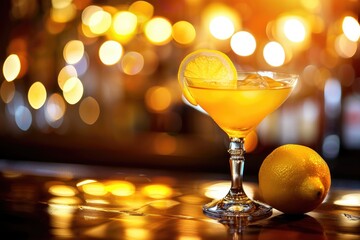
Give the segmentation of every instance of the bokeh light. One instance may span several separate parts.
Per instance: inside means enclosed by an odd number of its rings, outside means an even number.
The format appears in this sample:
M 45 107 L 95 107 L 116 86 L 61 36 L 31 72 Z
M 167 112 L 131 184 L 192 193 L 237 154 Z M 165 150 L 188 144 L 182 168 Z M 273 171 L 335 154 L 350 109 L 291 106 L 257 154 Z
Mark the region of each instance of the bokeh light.
M 167 88 L 159 86 L 153 86 L 155 87 L 151 87 L 146 93 L 145 96 L 145 100 L 146 104 L 151 111 L 158 112 L 162 112 L 168 109 L 171 103 L 172 99 L 170 91 Z
M 164 155 L 168 155 L 172 154 L 176 151 L 177 145 L 176 139 L 172 136 L 165 134 L 160 134 L 156 136 L 153 143 L 154 145 L 154 149 L 157 154 Z
M 86 124 L 90 125 L 94 124 L 97 120 L 100 114 L 100 107 L 98 103 L 94 98 L 89 96 L 89 97 L 84 98 L 81 102 L 79 108 L 79 114 L 81 118 Z
M 152 43 L 156 45 L 164 45 L 170 41 L 172 36 L 172 26 L 169 20 L 163 17 L 154 17 L 146 23 L 145 28 L 145 35 L 148 40 Z
M 55 22 L 61 23 L 65 23 L 70 21 L 74 19 L 76 15 L 77 11 L 76 7 L 73 3 L 69 3 L 69 4 L 60 4 L 53 6 L 54 7 L 50 9 L 50 15 L 51 19 Z M 61 1 L 53 1 L 56 2 L 63 2 Z M 67 1 L 62 1 L 65 2 Z
M 15 121 L 17 126 L 23 131 L 27 131 L 30 127 L 32 123 L 32 116 L 31 112 L 26 106 L 20 105 L 16 107 L 15 112 Z
M 132 183 L 127 181 L 123 181 L 115 180 L 113 181 L 109 181 L 105 183 L 106 190 L 109 192 L 113 195 L 122 197 L 126 196 L 130 196 L 134 194 L 136 189 L 135 185 Z
M 150 20 L 153 15 L 154 9 L 153 5 L 148 2 L 144 1 L 134 1 L 129 7 L 129 11 L 133 13 L 137 16 L 137 21 L 142 24 L 149 20 Z
M 19 58 L 18 55 L 14 54 L 10 54 L 6 59 L 3 64 L 3 74 L 6 80 L 10 82 L 11 81 L 15 80 L 19 74 L 21 69 L 21 63 Z
M 49 187 L 48 192 L 53 195 L 63 197 L 71 197 L 76 195 L 77 194 L 77 190 L 74 187 L 66 185 L 56 184 Z
M 214 37 L 218 39 L 223 40 L 230 38 L 233 34 L 235 30 L 234 24 L 230 18 L 226 16 L 217 16 L 211 20 L 209 24 L 209 28 L 210 32 Z
M 90 20 L 92 15 L 95 14 L 95 13 L 103 10 L 100 6 L 94 5 L 89 5 L 82 11 L 81 16 L 82 23 L 87 26 L 91 25 L 90 24 Z
M 140 73 L 144 66 L 144 58 L 140 53 L 131 51 L 133 52 L 127 52 L 123 57 L 121 61 L 121 65 L 123 72 L 129 75 L 135 75 L 139 73 Z
M 40 82 L 34 82 L 30 87 L 28 93 L 28 99 L 29 103 L 34 109 L 38 109 L 43 106 L 46 100 L 47 94 L 47 92 L 45 86 Z
M 174 24 L 172 28 L 172 36 L 175 41 L 180 44 L 185 45 L 192 44 L 196 37 L 196 31 L 194 27 L 190 22 L 184 21 L 179 21 Z
M 84 89 L 83 90 L 83 85 L 79 78 L 75 77 L 70 77 L 66 82 L 63 87 L 63 95 L 65 100 L 70 104 L 75 104 L 82 98 Z
M 296 43 L 304 41 L 306 36 L 306 30 L 304 25 L 302 21 L 298 18 L 289 18 L 291 19 L 287 19 L 284 24 L 284 33 L 287 38 L 291 41 Z
M 65 101 L 62 96 L 58 93 L 53 93 L 48 99 L 45 106 L 45 118 L 46 120 L 50 125 L 55 122 L 59 120 L 64 116 L 66 109 L 66 105 Z
M 232 7 L 222 3 L 209 3 L 202 12 L 202 27 L 208 30 L 212 36 L 213 36 L 217 39 L 224 40 L 230 38 L 232 34 L 236 31 L 241 28 L 241 19 L 238 12 Z
M 128 41 L 131 37 L 135 35 L 137 31 L 137 26 L 138 24 L 136 15 L 128 11 L 121 11 L 117 13 L 116 13 L 114 17 L 113 24 L 113 30 L 116 35 L 114 37 L 119 40 L 119 41 L 124 42 Z
M 119 61 L 123 54 L 123 49 L 122 45 L 118 42 L 111 40 L 107 40 L 109 41 L 105 41 L 101 46 L 99 50 L 99 57 L 103 64 L 108 65 L 113 65 L 117 63 Z
M 82 185 L 81 188 L 84 193 L 95 196 L 103 196 L 107 194 L 108 192 L 105 185 L 103 183 L 96 181 L 92 182 L 89 182 L 85 184 Z
M 65 46 L 63 51 L 63 55 L 65 60 L 68 64 L 74 64 L 80 61 L 84 54 L 84 45 L 81 41 L 77 40 L 72 40 L 68 42 L 67 42 Z
M 173 192 L 172 188 L 166 185 L 162 184 L 151 184 L 144 187 L 141 192 L 146 196 L 155 199 L 161 199 L 168 198 L 172 196 Z
M 344 33 L 345 36 L 351 41 L 356 42 L 359 40 L 360 36 L 360 27 L 359 23 L 354 17 L 350 16 L 346 16 L 343 20 L 342 25 L 342 29 Z
M 270 65 L 274 67 L 278 67 L 284 64 L 285 60 L 285 51 L 281 44 L 277 42 L 273 41 L 272 41 L 268 43 L 267 43 L 264 48 L 263 51 L 263 55 L 266 62 Z
M 69 78 L 74 77 L 78 77 L 77 71 L 76 71 L 75 67 L 71 65 L 66 65 L 68 66 L 63 67 L 60 71 L 58 75 L 58 84 L 61 90 L 63 87 L 65 83 Z
M 256 40 L 254 36 L 250 33 L 246 31 L 241 31 L 236 33 L 231 37 L 231 41 L 230 44 L 232 49 L 237 55 L 242 56 L 248 56 L 254 53 L 254 52 L 256 48 Z
M 101 9 L 92 13 L 88 21 L 88 26 L 91 32 L 96 35 L 100 35 L 105 33 L 111 26 L 112 22 L 112 17 L 110 13 Z
M 15 93 L 15 86 L 14 82 L 11 82 L 3 81 L 0 88 L 0 94 L 1 98 L 5 104 L 11 102 L 14 97 Z
M 354 42 L 350 40 L 343 34 L 340 34 L 335 40 L 335 44 L 334 48 L 338 55 L 344 58 L 350 58 L 354 56 L 358 48 L 358 46 L 357 42 Z

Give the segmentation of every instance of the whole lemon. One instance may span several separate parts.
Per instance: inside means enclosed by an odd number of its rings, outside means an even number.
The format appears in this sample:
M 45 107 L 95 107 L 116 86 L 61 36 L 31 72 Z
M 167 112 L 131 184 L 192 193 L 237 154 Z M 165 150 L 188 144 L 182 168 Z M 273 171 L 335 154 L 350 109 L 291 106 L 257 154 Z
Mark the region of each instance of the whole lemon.
M 258 177 L 259 183 L 259 190 L 262 197 L 265 202 L 274 208 L 284 213 L 295 214 L 305 213 L 313 210 L 320 205 L 326 196 L 330 188 L 331 182 L 331 177 L 329 167 L 323 158 L 314 150 L 306 146 L 295 144 L 287 144 L 279 147 L 272 151 L 264 160 L 260 168 Z

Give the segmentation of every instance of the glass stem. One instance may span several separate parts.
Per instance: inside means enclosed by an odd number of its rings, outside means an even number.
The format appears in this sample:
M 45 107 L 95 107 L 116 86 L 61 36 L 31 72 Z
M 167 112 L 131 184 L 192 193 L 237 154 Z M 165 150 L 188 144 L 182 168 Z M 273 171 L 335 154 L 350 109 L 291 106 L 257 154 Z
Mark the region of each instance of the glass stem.
M 245 152 L 244 143 L 244 138 L 237 138 L 231 137 L 230 140 L 229 150 L 228 151 L 230 155 L 229 164 L 230 162 L 231 180 L 231 187 L 230 191 L 228 195 L 231 195 L 231 197 L 236 198 L 238 197 L 243 198 L 247 198 L 245 193 L 243 190 L 243 174 L 245 158 L 244 157 Z

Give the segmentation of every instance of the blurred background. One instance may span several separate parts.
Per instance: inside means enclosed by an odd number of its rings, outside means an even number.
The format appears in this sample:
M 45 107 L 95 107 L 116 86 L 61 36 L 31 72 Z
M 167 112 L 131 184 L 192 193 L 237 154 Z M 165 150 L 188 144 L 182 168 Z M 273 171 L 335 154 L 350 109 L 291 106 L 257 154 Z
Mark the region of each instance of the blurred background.
M 180 62 L 191 51 L 201 48 L 217 49 L 226 53 L 241 70 L 273 70 L 300 74 L 300 80 L 292 95 L 278 110 L 267 117 L 247 139 L 246 174 L 255 176 L 264 157 L 278 146 L 288 143 L 296 143 L 313 147 L 328 163 L 335 178 L 358 178 L 360 163 L 360 71 L 359 46 L 360 28 L 358 18 L 360 3 L 356 0 L 337 1 L 333 0 L 239 0 L 208 1 L 204 0 L 153 1 L 37 0 L 5 0 L 0 3 L 1 20 L 0 57 L 0 159 L 93 164 L 126 167 L 155 168 L 228 173 L 227 137 L 208 116 L 191 107 L 183 98 L 177 80 L 177 73 Z

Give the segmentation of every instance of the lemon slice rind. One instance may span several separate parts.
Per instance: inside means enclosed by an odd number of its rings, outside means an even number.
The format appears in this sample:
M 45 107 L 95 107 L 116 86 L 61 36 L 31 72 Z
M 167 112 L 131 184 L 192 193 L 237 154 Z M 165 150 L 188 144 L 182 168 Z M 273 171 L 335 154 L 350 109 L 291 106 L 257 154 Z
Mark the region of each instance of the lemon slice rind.
M 179 68 L 178 75 L 178 80 L 180 85 L 182 89 L 183 95 L 188 102 L 195 106 L 198 104 L 191 94 L 187 86 L 185 78 L 195 79 L 203 82 L 199 83 L 205 86 L 212 83 L 222 84 L 227 85 L 235 83 L 236 85 L 237 73 L 236 69 L 233 63 L 227 55 L 222 52 L 217 50 L 205 49 L 199 49 L 187 55 L 182 61 Z

